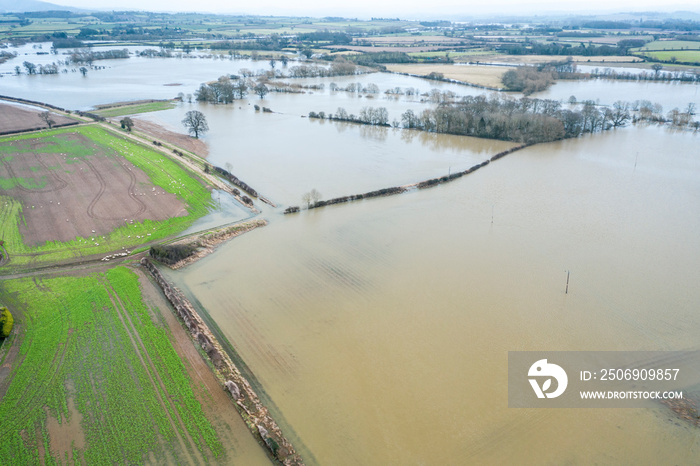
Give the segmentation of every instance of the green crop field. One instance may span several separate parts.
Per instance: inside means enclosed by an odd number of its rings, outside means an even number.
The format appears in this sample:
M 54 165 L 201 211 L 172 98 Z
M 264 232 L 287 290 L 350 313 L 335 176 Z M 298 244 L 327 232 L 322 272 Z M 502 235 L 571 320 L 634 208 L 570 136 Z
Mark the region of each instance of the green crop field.
M 168 101 L 163 101 L 159 102 L 154 102 L 132 105 L 127 105 L 118 107 L 108 108 L 102 110 L 98 110 L 93 112 L 104 117 L 112 117 L 158 111 L 171 109 L 175 107 L 175 103 Z
M 641 55 L 650 57 L 660 61 L 694 63 L 700 63 L 700 50 L 678 50 L 676 51 L 653 51 L 640 53 Z
M 6 464 L 143 464 L 146 460 L 160 464 L 222 461 L 223 449 L 216 432 L 204 414 L 196 394 L 199 389 L 189 379 L 186 369 L 172 344 L 169 330 L 163 322 L 159 310 L 148 308 L 143 302 L 137 275 L 123 266 L 104 273 L 81 277 L 64 277 L 45 279 L 20 279 L 1 282 L 5 302 L 15 313 L 15 325 L 19 332 L 14 341 L 19 347 L 19 356 L 8 363 L 11 368 L 0 407 L 4 438 L 0 445 L 0 456 Z
M 147 220 L 124 225 L 114 230 L 97 245 L 89 238 L 77 238 L 68 242 L 50 242 L 37 246 L 29 246 L 25 244 L 20 233 L 19 224 L 24 221 L 23 210 L 32 207 L 22 205 L 18 200 L 5 195 L 0 196 L 0 236 L 11 259 L 11 264 L 22 264 L 60 260 L 68 258 L 108 252 L 136 246 L 145 242 L 134 239 L 139 236 L 153 241 L 173 235 L 187 228 L 198 218 L 206 214 L 212 205 L 211 196 L 200 180 L 172 160 L 151 149 L 116 135 L 98 126 L 93 125 L 67 129 L 61 129 L 31 134 L 0 138 L 0 157 L 7 157 L 12 153 L 28 152 L 33 150 L 29 144 L 9 145 L 10 141 L 19 142 L 44 138 L 47 144 L 42 148 L 42 152 L 55 152 L 64 153 L 76 158 L 102 157 L 104 153 L 116 153 L 143 170 L 154 184 L 175 195 L 187 206 L 188 215 L 159 221 Z M 96 145 L 97 149 L 60 137 L 78 132 Z M 16 183 L 40 185 L 41 176 L 32 180 L 6 179 L 0 182 L 4 184 Z
M 700 50 L 700 42 L 692 41 L 656 41 L 645 44 L 645 46 L 634 50 L 642 52 L 648 51 L 681 50 Z

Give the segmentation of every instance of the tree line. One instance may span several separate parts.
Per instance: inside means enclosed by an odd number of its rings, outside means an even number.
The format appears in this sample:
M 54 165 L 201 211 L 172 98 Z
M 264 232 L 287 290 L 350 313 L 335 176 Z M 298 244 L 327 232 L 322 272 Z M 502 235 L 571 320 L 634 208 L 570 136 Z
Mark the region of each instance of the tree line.
M 123 59 L 131 57 L 127 48 L 122 49 L 118 49 L 103 51 L 79 50 L 74 50 L 70 56 L 70 62 L 77 64 L 86 64 L 91 65 L 94 61 L 112 59 Z
M 315 119 L 327 119 L 337 121 L 349 122 L 369 125 L 390 127 L 388 110 L 384 107 L 366 107 L 361 108 L 359 115 L 350 114 L 343 108 L 340 106 L 335 114 L 327 114 L 323 111 L 319 112 L 310 112 L 308 116 Z
M 426 109 L 418 115 L 411 110 L 402 113 L 401 125 L 405 128 L 412 128 L 433 132 L 463 135 L 526 143 L 548 142 L 565 138 L 574 138 L 586 133 L 599 132 L 626 125 L 630 118 L 630 105 L 622 102 L 616 102 L 613 106 L 601 109 L 591 101 L 586 101 L 574 109 L 564 109 L 559 101 L 548 99 L 533 99 L 526 97 L 518 99 L 494 94 L 488 98 L 484 95 L 463 97 L 459 102 L 441 104 L 435 110 Z

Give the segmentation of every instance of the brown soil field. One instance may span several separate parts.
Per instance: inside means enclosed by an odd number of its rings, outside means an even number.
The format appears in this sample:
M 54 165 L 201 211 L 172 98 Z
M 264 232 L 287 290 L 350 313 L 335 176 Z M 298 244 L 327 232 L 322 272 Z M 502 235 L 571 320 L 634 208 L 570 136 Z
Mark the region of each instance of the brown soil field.
M 406 64 L 396 65 L 392 64 L 386 66 L 388 70 L 396 72 L 425 76 L 432 72 L 442 73 L 447 78 L 481 86 L 496 88 L 502 88 L 501 76 L 510 69 L 509 67 L 497 66 L 461 65 L 439 64 Z
M 24 131 L 38 130 L 47 128 L 46 124 L 39 116 L 41 112 L 32 110 L 25 108 L 0 102 L 0 134 L 6 134 Z M 54 127 L 73 125 L 78 123 L 76 120 L 51 112 L 51 117 L 55 122 Z
M 24 183 L 16 184 L 4 193 L 22 202 L 24 222 L 20 222 L 20 230 L 26 245 L 38 245 L 48 241 L 71 241 L 77 237 L 94 238 L 95 244 L 100 242 L 99 235 L 105 235 L 128 222 L 139 222 L 147 219 L 158 220 L 187 215 L 186 207 L 176 196 L 151 183 L 147 175 L 116 152 L 106 150 L 79 134 L 67 133 L 56 137 L 65 138 L 93 152 L 90 156 L 73 157 L 57 152 L 44 151 L 48 144 L 45 138 L 9 142 L 8 145 L 29 144 L 31 151 L 7 152 L 0 165 L 0 178 L 33 180 L 36 184 Z
M 134 118 L 134 130 L 144 133 L 152 138 L 161 140 L 202 157 L 206 157 L 209 153 L 208 146 L 202 140 L 193 138 L 185 134 L 173 132 L 155 123 L 142 119 Z M 114 121 L 118 125 L 118 118 Z

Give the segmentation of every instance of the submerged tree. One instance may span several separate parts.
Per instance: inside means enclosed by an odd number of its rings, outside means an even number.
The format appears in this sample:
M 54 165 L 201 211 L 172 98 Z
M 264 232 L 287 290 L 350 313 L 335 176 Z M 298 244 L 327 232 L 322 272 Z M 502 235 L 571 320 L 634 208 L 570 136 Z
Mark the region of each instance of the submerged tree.
M 254 88 L 254 92 L 261 98 L 262 100 L 269 91 L 266 85 L 262 83 L 258 83 Z
M 303 202 L 307 203 L 307 208 L 310 208 L 312 204 L 315 204 L 319 201 L 321 197 L 321 193 L 319 192 L 314 188 L 309 192 L 303 194 L 302 197 Z
M 196 138 L 201 134 L 209 130 L 209 128 L 204 114 L 196 110 L 192 110 L 187 112 L 184 119 L 182 121 L 183 125 L 187 128 L 188 132 Z
M 27 71 L 28 74 L 33 75 L 31 74 L 36 74 L 36 68 L 37 68 L 35 64 L 27 61 L 23 62 L 23 65 Z

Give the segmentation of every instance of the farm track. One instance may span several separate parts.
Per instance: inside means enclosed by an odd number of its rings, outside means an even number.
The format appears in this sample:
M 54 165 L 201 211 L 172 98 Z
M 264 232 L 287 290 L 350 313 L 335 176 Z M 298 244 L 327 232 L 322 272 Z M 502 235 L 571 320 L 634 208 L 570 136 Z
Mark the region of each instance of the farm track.
M 124 218 L 123 216 L 115 217 L 106 217 L 95 214 L 94 209 L 97 204 L 105 193 L 107 184 L 103 176 L 88 159 L 83 160 L 83 161 L 97 178 L 100 188 L 98 193 L 89 205 L 86 212 L 89 217 L 94 219 L 109 220 L 120 220 Z M 120 164 L 123 170 L 128 173 L 130 180 L 129 193 L 129 197 L 135 201 L 139 206 L 136 212 L 128 214 L 135 216 L 143 213 L 146 209 L 145 203 L 137 199 L 133 193 L 133 190 L 136 185 L 136 179 L 132 171 Z
M 123 325 L 137 355 L 152 384 L 158 400 L 174 431 L 183 453 L 187 455 L 187 464 L 202 464 L 206 462 L 199 453 L 185 425 L 179 415 L 173 402 L 164 400 L 161 393 L 168 394 L 167 389 L 161 378 L 132 321 L 124 304 L 110 284 L 106 280 L 100 279 L 108 294 L 120 321 Z M 171 412 L 175 414 L 176 420 L 171 416 Z M 181 435 L 184 431 L 186 439 Z M 168 395 L 170 399 L 173 395 Z
M 119 164 L 122 168 L 128 175 L 130 179 L 130 183 L 128 189 L 128 193 L 131 199 L 135 201 L 139 206 L 137 212 L 128 215 L 137 216 L 144 212 L 147 208 L 145 204 L 134 194 L 134 190 L 136 186 L 137 182 L 136 177 L 132 170 L 128 169 L 124 164 Z
M 53 191 L 58 191 L 63 189 L 67 187 L 68 183 L 57 175 L 46 163 L 37 153 L 34 153 L 35 158 L 57 183 L 57 187 L 54 188 Z

